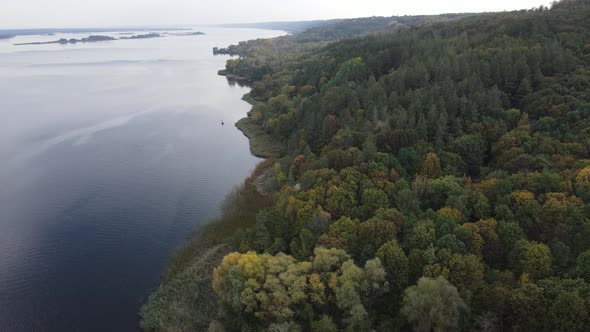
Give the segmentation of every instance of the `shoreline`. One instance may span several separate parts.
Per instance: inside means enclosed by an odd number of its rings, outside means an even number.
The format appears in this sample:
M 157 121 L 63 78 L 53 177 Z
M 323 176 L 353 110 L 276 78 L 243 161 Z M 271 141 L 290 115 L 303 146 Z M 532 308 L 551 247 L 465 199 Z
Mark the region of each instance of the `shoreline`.
M 241 76 L 233 74 L 230 74 L 224 69 L 218 71 L 218 75 L 226 77 L 229 81 L 230 80 L 237 82 L 242 83 L 246 84 L 251 82 L 250 81 L 248 78 Z
M 241 185 L 228 194 L 221 205 L 222 216 L 212 220 L 207 220 L 205 224 L 196 229 L 174 253 L 162 274 L 160 284 L 151 293 L 139 311 L 141 331 L 194 330 L 207 330 L 212 319 L 217 314 L 218 308 L 217 297 L 212 285 L 213 271 L 227 254 L 238 249 L 239 245 L 234 239 L 237 233 L 255 224 L 258 211 L 271 206 L 273 202 L 272 190 L 263 190 L 263 186 L 273 181 L 273 161 L 280 157 L 284 150 L 283 145 L 273 141 L 263 128 L 252 121 L 249 116 L 252 108 L 246 116 L 234 124 L 248 140 L 251 154 L 263 159 Z M 256 103 L 247 93 L 241 99 L 252 106 Z
M 247 116 L 237 121 L 235 125 L 249 140 L 250 152 L 255 156 L 263 159 L 278 158 L 285 152 L 285 148 L 283 144 L 275 141 L 266 133 L 262 127 L 254 122 L 251 118 L 252 108 L 247 114 Z M 242 97 L 242 100 L 253 106 L 258 102 L 251 98 L 249 92 Z
M 211 321 L 218 311 L 217 295 L 213 289 L 212 281 L 214 268 L 218 266 L 226 255 L 238 249 L 240 244 L 234 240 L 237 233 L 255 224 L 257 212 L 272 205 L 273 197 L 260 191 L 259 187 L 260 183 L 269 179 L 268 174 L 272 170 L 273 160 L 267 159 L 258 164 L 256 168 L 240 187 L 229 193 L 222 203 L 222 216 L 208 221 L 193 232 L 177 250 L 171 258 L 162 275 L 161 281 L 157 288 L 152 291 L 148 299 L 139 310 L 141 331 L 198 331 L 207 330 Z

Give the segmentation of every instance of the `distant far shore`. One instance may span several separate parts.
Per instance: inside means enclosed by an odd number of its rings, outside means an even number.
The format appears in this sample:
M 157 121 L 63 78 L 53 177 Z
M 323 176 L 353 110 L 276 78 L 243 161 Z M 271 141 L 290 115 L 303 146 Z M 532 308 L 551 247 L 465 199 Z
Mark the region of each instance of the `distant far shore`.
M 53 28 L 31 29 L 0 29 L 0 36 L 9 36 L 13 37 L 17 36 L 34 35 L 52 35 L 60 33 L 86 33 L 90 34 L 95 33 L 102 33 L 119 32 L 123 31 L 132 33 L 136 33 L 156 31 L 189 31 L 193 29 L 187 28 L 174 27 L 170 28 L 158 27 L 144 27 L 136 28 L 122 27 L 120 28 Z
M 166 35 L 158 33 L 152 33 L 136 35 L 125 33 L 124 32 L 125 36 L 117 38 L 111 36 L 95 35 L 91 35 L 88 37 L 80 39 L 70 39 L 62 38 L 58 40 L 42 42 L 35 42 L 19 43 L 13 44 L 17 46 L 30 45 L 62 44 L 63 45 L 68 44 L 85 43 L 100 42 L 104 41 L 127 40 L 144 39 L 157 38 L 164 37 L 168 35 L 177 36 L 192 36 L 203 35 L 206 33 L 200 32 L 189 32 L 187 33 L 166 33 Z

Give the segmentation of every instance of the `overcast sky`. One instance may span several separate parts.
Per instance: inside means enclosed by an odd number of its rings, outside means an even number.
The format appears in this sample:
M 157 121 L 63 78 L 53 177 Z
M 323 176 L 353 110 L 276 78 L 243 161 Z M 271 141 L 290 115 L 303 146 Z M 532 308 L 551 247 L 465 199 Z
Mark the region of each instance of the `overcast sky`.
M 544 0 L 495 0 L 491 1 L 469 0 L 453 0 L 449 1 L 431 0 L 219 0 L 209 0 L 0 0 L 0 28 L 104 27 L 172 25 L 190 25 L 224 23 L 237 23 L 304 20 L 374 16 L 385 16 L 419 14 L 496 11 L 522 9 L 527 9 L 552 2 Z

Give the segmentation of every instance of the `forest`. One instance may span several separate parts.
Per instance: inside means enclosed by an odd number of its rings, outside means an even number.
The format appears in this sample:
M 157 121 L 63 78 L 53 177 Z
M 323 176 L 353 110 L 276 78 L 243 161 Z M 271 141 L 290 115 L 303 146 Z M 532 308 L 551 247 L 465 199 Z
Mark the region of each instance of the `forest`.
M 361 33 L 354 21 L 313 28 L 292 36 L 245 42 L 230 48 L 241 57 L 228 60 L 226 71 L 251 79 L 252 90 L 248 97 L 254 105 L 247 120 L 285 148 L 282 154 L 273 158 L 266 172 L 273 199 L 257 211 L 250 226 L 233 232 L 226 242 L 232 249 L 214 268 L 211 281 L 218 305 L 208 331 L 588 331 L 590 324 L 590 16 L 590 0 L 565 0 L 526 11 L 409 19 L 370 18 L 386 29 L 370 28 Z M 145 330 L 167 330 L 162 324 L 145 322 L 150 310 L 143 311 Z M 347 38 L 325 38 L 331 28 Z

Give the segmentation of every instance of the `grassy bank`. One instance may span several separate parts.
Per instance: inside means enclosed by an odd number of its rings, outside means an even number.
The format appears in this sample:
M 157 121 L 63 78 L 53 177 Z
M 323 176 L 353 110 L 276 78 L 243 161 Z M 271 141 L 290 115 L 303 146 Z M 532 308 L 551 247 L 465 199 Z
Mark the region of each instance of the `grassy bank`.
M 251 153 L 260 158 L 277 158 L 283 154 L 284 154 L 285 148 L 284 144 L 276 141 L 267 133 L 264 130 L 261 126 L 256 124 L 249 116 L 240 120 L 236 123 L 236 127 L 249 139 Z M 252 105 L 258 102 L 249 95 L 251 94 L 245 94 L 242 99 Z
M 283 144 L 277 142 L 268 135 L 261 126 L 257 124 L 249 118 L 243 118 L 236 123 L 236 127 L 243 132 L 245 136 L 249 138 L 251 154 L 261 158 L 275 158 L 279 156 L 284 152 L 284 148 Z
M 206 330 L 211 320 L 217 313 L 217 300 L 211 284 L 212 272 L 226 254 L 234 250 L 231 243 L 234 235 L 242 229 L 254 225 L 257 211 L 272 204 L 271 196 L 260 194 L 264 191 L 260 187 L 270 175 L 272 171 L 272 161 L 268 160 L 259 164 L 251 176 L 238 188 L 228 195 L 222 206 L 222 216 L 208 224 L 203 226 L 191 236 L 185 245 L 178 249 L 163 276 L 161 285 L 152 294 L 147 302 L 140 310 L 141 328 L 146 331 L 197 331 Z

